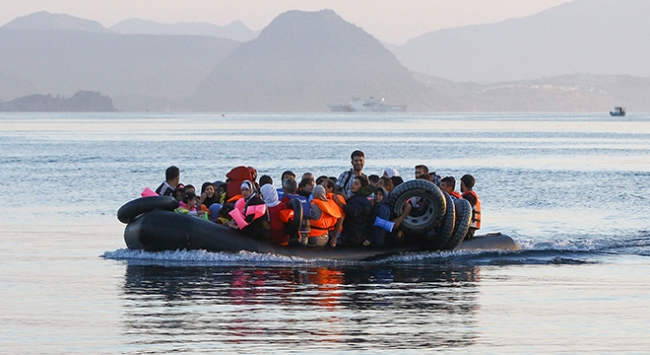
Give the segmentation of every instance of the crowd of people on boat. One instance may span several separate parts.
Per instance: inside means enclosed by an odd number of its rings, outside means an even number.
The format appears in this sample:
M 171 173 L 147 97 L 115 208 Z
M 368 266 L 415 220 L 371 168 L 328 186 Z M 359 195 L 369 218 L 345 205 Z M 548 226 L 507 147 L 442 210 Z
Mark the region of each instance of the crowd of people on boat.
M 400 243 L 404 237 L 399 228 L 404 219 L 418 206 L 417 201 L 409 200 L 403 205 L 401 215 L 395 217 L 388 203 L 391 192 L 404 181 L 395 168 L 386 168 L 381 175 L 366 175 L 363 171 L 366 156 L 358 149 L 351 154 L 351 169 L 341 173 L 339 177 L 322 175 L 316 178 L 308 171 L 299 178 L 290 170 L 283 172 L 280 178 L 281 187 L 277 189 L 271 176 L 263 175 L 258 178 L 257 170 L 251 167 L 240 166 L 232 169 L 226 176 L 226 181 L 204 182 L 198 194 L 193 185 L 180 184 L 180 169 L 174 165 L 166 169 L 164 182 L 155 190 L 142 195 L 162 195 L 173 196 L 180 203 L 175 212 L 191 215 L 236 229 L 252 237 L 263 239 L 282 245 L 300 244 L 313 247 L 329 245 L 333 247 L 340 243 L 348 245 L 375 246 Z M 467 238 L 473 237 L 481 222 L 481 209 L 479 197 L 474 190 L 475 179 L 469 173 L 460 178 L 460 192 L 456 190 L 456 179 L 452 176 L 442 177 L 428 169 L 427 165 L 416 165 L 413 177 L 431 182 L 447 193 L 453 199 L 467 199 L 472 206 L 473 215 Z M 303 218 L 299 221 L 295 220 L 295 212 L 289 206 L 292 199 L 298 200 L 302 206 Z M 291 223 L 300 225 L 298 233 L 289 233 L 288 227 Z

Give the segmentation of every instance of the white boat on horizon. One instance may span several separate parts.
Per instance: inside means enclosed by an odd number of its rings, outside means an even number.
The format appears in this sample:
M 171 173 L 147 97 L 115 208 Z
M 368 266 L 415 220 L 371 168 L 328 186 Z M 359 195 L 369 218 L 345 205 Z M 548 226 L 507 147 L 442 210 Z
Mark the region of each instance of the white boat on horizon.
M 363 100 L 357 97 L 351 99 L 348 104 L 327 104 L 328 108 L 333 112 L 405 112 L 408 105 L 390 105 L 386 104 L 384 98 L 378 99 L 372 96 L 367 99 Z

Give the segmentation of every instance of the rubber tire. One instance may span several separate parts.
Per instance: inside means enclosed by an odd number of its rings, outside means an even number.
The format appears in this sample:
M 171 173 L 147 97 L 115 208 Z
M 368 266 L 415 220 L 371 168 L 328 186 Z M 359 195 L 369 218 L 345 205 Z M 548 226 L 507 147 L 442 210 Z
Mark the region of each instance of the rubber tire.
M 154 196 L 150 197 L 142 197 L 128 202 L 119 208 L 117 212 L 117 217 L 120 222 L 127 224 L 140 215 L 157 209 L 172 211 L 178 207 L 178 202 L 173 196 Z
M 427 213 L 419 217 L 411 216 L 407 216 L 401 224 L 400 229 L 404 232 L 405 236 L 413 237 L 424 236 L 443 220 L 446 209 L 446 200 L 441 190 L 434 184 L 425 180 L 410 180 L 399 185 L 390 193 L 388 201 L 392 215 L 397 216 L 401 215 L 404 203 L 412 197 L 421 197 L 429 202 Z
M 454 230 L 456 217 L 455 208 L 455 204 L 450 195 L 443 191 L 442 192 L 446 201 L 446 209 L 445 214 L 440 226 L 436 230 L 432 230 L 425 235 L 425 248 L 428 250 L 440 250 L 445 247 L 451 238 Z
M 287 206 L 294 211 L 294 219 L 286 224 L 286 232 L 291 236 L 297 235 L 299 233 L 303 217 L 303 213 L 302 204 L 300 200 L 295 197 L 288 202 Z
M 456 221 L 454 229 L 452 236 L 442 250 L 453 250 L 462 242 L 466 235 L 469 229 L 472 219 L 473 212 L 470 202 L 466 200 L 461 198 L 454 201 L 456 213 Z

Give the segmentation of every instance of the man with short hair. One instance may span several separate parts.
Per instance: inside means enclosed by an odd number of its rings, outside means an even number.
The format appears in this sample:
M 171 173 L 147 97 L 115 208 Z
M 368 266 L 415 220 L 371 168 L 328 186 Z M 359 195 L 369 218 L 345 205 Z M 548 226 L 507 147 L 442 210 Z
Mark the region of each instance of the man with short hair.
M 352 168 L 348 171 L 343 172 L 339 177 L 336 182 L 337 188 L 341 191 L 339 191 L 346 199 L 352 194 L 351 190 L 353 182 L 355 177 L 360 176 L 367 177 L 362 171 L 365 161 L 365 156 L 363 152 L 359 150 L 355 150 L 351 155 L 351 160 Z
M 441 184 L 441 176 L 439 175 L 435 172 L 429 172 L 429 170 L 428 166 L 424 165 L 416 165 L 415 168 L 415 177 L 417 180 L 419 176 L 425 174 L 429 174 L 431 178 L 431 180 L 430 181 L 437 185 L 439 188 Z
M 446 176 L 448 177 L 444 177 L 441 181 L 441 190 L 446 192 L 454 199 L 458 199 L 462 198 L 461 194 L 457 191 L 455 191 L 455 186 L 456 182 L 454 177 L 452 176 Z
M 465 238 L 469 239 L 473 238 L 476 230 L 480 229 L 481 225 L 481 204 L 477 194 L 473 191 L 473 187 L 475 183 L 475 180 L 471 174 L 467 174 L 461 177 L 461 186 L 462 198 L 463 198 L 469 201 L 472 207 L 472 221 L 468 232 Z
M 165 176 L 165 181 L 157 188 L 155 192 L 162 196 L 172 196 L 180 180 L 180 175 L 179 168 L 175 166 L 171 166 L 166 169 Z

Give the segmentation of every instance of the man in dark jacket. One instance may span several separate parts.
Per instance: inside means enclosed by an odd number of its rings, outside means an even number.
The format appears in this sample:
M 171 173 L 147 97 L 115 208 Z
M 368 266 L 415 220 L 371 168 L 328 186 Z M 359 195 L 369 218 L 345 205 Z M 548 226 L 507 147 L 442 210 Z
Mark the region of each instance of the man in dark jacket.
M 350 191 L 352 195 L 346 199 L 346 205 L 335 199 L 335 200 L 343 210 L 345 214 L 345 218 L 343 225 L 342 239 L 344 244 L 351 245 L 363 245 L 363 242 L 369 237 L 373 221 L 373 206 L 367 197 L 374 192 L 374 188 L 368 185 L 367 177 L 361 176 L 355 176 Z

